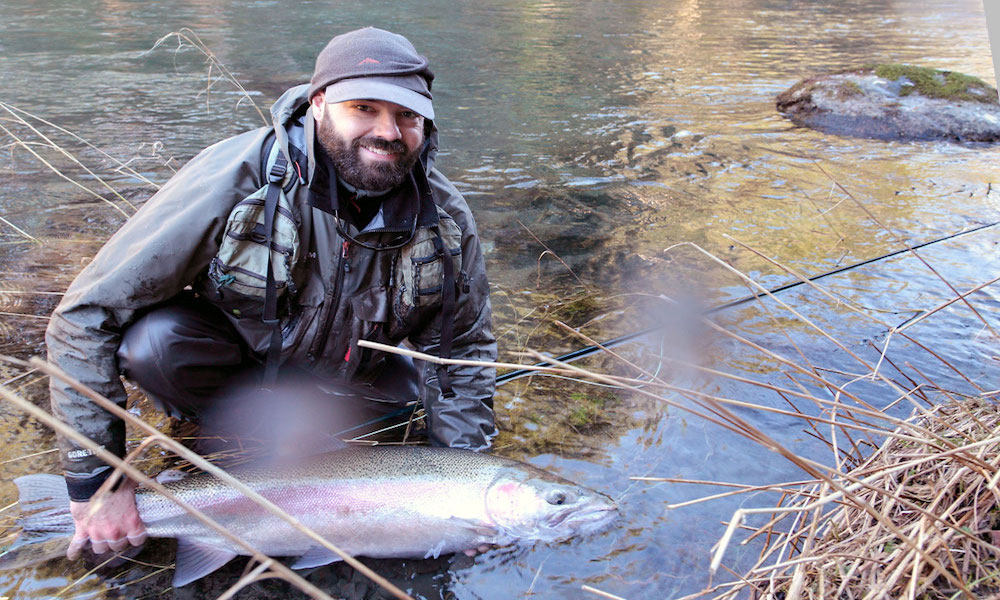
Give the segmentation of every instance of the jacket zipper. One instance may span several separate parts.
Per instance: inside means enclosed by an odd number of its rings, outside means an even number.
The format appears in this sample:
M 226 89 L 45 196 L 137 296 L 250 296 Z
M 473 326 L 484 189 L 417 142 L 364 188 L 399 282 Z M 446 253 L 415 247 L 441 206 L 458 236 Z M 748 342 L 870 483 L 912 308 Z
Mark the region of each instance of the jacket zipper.
M 336 316 L 345 276 L 350 271 L 349 254 L 350 242 L 343 239 L 341 251 L 337 266 L 333 288 L 327 293 L 324 303 L 325 304 L 321 321 L 322 325 L 318 332 L 308 355 L 311 361 L 315 362 L 324 352 L 330 333 L 330 329 Z

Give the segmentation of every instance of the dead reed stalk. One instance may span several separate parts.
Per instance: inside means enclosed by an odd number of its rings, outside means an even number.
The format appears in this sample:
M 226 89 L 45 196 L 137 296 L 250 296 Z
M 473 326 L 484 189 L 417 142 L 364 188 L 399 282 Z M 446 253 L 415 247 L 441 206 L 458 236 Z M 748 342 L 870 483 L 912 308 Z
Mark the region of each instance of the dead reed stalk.
M 907 248 L 910 254 L 918 260 L 952 291 L 981 322 L 986 329 L 996 338 L 1000 337 L 984 317 L 945 277 L 895 231 L 884 224 L 864 203 L 859 200 L 827 171 L 823 167 L 818 160 L 814 162 L 815 166 L 826 176 L 876 224 L 893 237 L 898 244 Z
M 583 289 L 588 289 L 588 287 L 564 260 L 557 254 L 553 251 L 539 238 L 519 219 L 515 219 L 528 234 L 545 249 L 539 256 L 537 260 L 537 268 L 536 289 L 541 288 L 541 260 L 546 254 L 550 255 L 563 265 L 564 267 Z
M 178 51 L 184 47 L 185 43 L 193 47 L 204 55 L 209 66 L 208 71 L 208 80 L 205 91 L 206 97 L 206 106 L 208 106 L 210 89 L 218 79 L 226 80 L 239 90 L 241 95 L 240 104 L 245 100 L 249 102 L 257 112 L 265 126 L 269 125 L 270 121 L 261 109 L 253 100 L 250 94 L 236 77 L 215 53 L 211 51 L 208 47 L 192 29 L 186 27 L 165 35 L 158 39 L 147 52 L 151 52 L 172 38 L 176 38 Z M 219 78 L 214 77 L 213 72 L 217 70 L 221 74 Z

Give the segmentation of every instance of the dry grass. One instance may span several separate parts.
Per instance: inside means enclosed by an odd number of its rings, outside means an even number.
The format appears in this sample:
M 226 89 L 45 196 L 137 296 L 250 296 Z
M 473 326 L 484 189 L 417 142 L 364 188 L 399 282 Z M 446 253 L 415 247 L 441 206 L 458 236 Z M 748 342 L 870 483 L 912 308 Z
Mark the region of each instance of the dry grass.
M 655 375 L 638 390 L 637 381 L 578 370 L 577 377 L 596 379 L 657 400 L 711 422 L 781 455 L 810 476 L 804 480 L 764 485 L 748 485 L 654 477 L 632 477 L 637 481 L 719 485 L 730 489 L 695 501 L 667 505 L 672 510 L 727 497 L 771 492 L 781 498 L 776 505 L 736 510 L 715 549 L 709 571 L 714 579 L 724 570 L 730 582 L 713 585 L 689 598 L 896 598 L 919 599 L 1000 597 L 1000 410 L 995 392 L 969 371 L 970 363 L 952 363 L 948 350 L 919 340 L 916 325 L 948 310 L 970 314 L 978 323 L 979 335 L 999 342 L 991 317 L 978 303 L 989 297 L 980 292 L 996 284 L 996 276 L 962 288 L 951 281 L 956 276 L 928 260 L 838 183 L 833 184 L 940 283 L 938 294 L 927 294 L 915 308 L 872 309 L 817 284 L 737 239 L 724 237 L 801 281 L 839 313 L 849 311 L 883 334 L 863 352 L 811 316 L 817 312 L 773 294 L 750 277 L 708 251 L 688 242 L 674 247 L 695 249 L 718 267 L 740 278 L 752 294 L 762 295 L 757 308 L 773 323 L 772 331 L 785 337 L 792 352 L 779 352 L 740 333 L 739 328 L 705 320 L 706 330 L 740 345 L 788 379 L 790 386 L 767 383 L 694 364 L 693 370 L 738 386 L 770 390 L 787 402 L 787 410 L 704 393 L 705 387 L 681 388 Z M 831 459 L 818 462 L 799 456 L 777 442 L 787 436 L 754 427 L 737 409 L 798 418 L 807 434 L 830 450 Z M 840 371 L 824 367 L 824 358 L 798 346 L 792 332 L 803 330 L 820 339 L 832 350 L 853 360 L 854 366 Z M 749 568 L 730 569 L 723 562 L 732 546 L 753 543 L 762 548 L 758 560 Z M 520 309 L 526 322 L 543 321 L 557 324 L 547 304 L 534 314 Z M 964 391 L 941 387 L 927 372 L 943 369 Z M 909 405 L 914 416 L 904 420 L 892 416 Z M 902 345 L 911 348 L 902 360 L 896 352 Z M 527 338 L 536 338 L 541 325 L 536 323 Z M 623 368 L 635 368 L 622 358 Z
M 770 541 L 756 566 L 745 575 L 744 581 L 720 596 L 725 598 L 750 591 L 756 598 L 912 598 L 929 599 L 986 596 L 1000 589 L 1000 495 L 997 485 L 1000 473 L 1000 408 L 995 401 L 979 398 L 949 401 L 914 416 L 911 422 L 928 433 L 914 437 L 912 427 L 904 426 L 894 430 L 907 438 L 891 437 L 871 456 L 851 455 L 857 465 L 842 474 L 843 481 L 856 489 L 849 500 L 831 492 L 827 484 L 815 482 L 786 491 L 773 520 L 753 531 L 753 536 L 766 535 Z M 795 515 L 795 523 L 789 527 L 781 517 Z M 942 449 L 941 439 L 954 443 L 954 448 Z
M 206 104 L 206 110 L 210 110 L 210 92 L 215 85 L 220 82 L 228 83 L 238 90 L 240 94 L 240 99 L 237 106 L 245 102 L 249 103 L 257 113 L 265 127 L 270 124 L 270 120 L 255 102 L 249 92 L 226 65 L 201 39 L 194 30 L 185 27 L 160 37 L 148 52 L 152 52 L 172 39 L 176 41 L 175 53 L 191 46 L 205 57 L 205 62 L 208 66 L 204 95 Z

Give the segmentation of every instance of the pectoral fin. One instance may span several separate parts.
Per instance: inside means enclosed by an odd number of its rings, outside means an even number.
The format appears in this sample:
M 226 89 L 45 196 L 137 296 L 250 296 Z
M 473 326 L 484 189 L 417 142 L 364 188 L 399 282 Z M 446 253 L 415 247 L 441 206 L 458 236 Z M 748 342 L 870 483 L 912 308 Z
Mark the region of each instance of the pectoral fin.
M 302 569 L 321 566 L 342 560 L 338 555 L 324 547 L 318 546 L 310 549 L 296 560 L 291 566 L 292 569 Z
M 426 559 L 430 558 L 437 559 L 445 548 L 446 542 L 442 539 L 437 545 L 427 551 L 423 558 Z
M 237 555 L 234 552 L 200 544 L 182 539 L 178 539 L 175 574 L 173 580 L 173 587 L 178 588 L 203 577 L 215 571 Z
M 457 524 L 478 536 L 483 537 L 487 541 L 496 539 L 499 535 L 499 531 L 497 527 L 472 519 L 452 516 L 449 520 Z

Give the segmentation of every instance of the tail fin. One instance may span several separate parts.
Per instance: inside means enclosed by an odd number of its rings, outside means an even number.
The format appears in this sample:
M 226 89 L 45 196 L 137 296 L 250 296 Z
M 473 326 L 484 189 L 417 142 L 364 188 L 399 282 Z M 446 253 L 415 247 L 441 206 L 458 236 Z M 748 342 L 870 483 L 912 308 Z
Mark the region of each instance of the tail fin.
M 36 474 L 19 477 L 14 480 L 19 492 L 19 503 L 21 510 L 20 524 L 25 532 L 36 533 L 74 533 L 74 525 L 70 510 L 70 500 L 64 478 L 57 475 Z
M 0 570 L 21 568 L 42 562 L 64 554 L 74 531 L 74 525 L 69 506 L 70 501 L 64 479 L 58 475 L 35 474 L 17 478 L 13 481 L 18 486 L 21 512 L 20 524 L 23 530 L 10 548 L 0 555 Z

